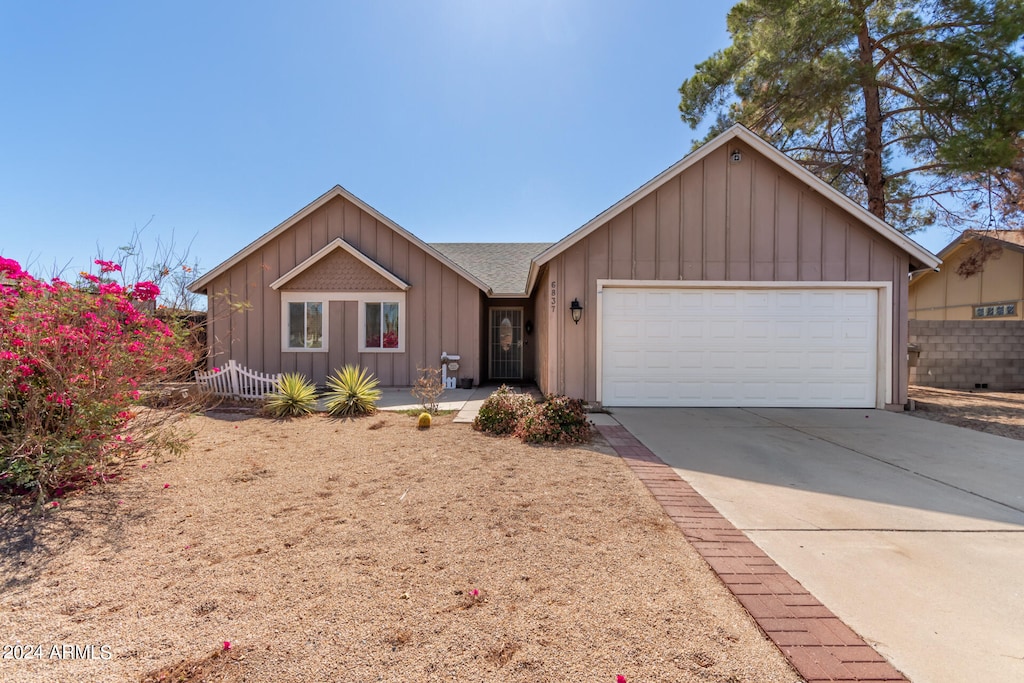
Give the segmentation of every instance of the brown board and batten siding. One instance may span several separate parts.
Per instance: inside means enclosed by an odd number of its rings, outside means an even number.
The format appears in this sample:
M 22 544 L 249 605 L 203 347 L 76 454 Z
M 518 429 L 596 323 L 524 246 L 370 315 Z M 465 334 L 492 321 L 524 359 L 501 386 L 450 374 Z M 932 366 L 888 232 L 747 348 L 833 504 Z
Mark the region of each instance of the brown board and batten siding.
M 336 196 L 207 283 L 213 367 L 232 359 L 250 368 L 270 373 L 299 372 L 319 383 L 344 364 L 358 364 L 374 373 L 384 386 L 410 386 L 419 375 L 418 368 L 438 367 L 442 351 L 463 356 L 460 376 L 480 379 L 480 299 L 478 287 L 428 252 L 344 197 Z M 330 301 L 328 305 L 328 352 L 291 352 L 282 350 L 281 292 L 269 286 L 336 238 L 340 238 L 407 284 L 403 352 L 358 353 L 358 309 L 355 301 Z M 327 291 L 323 288 L 345 280 L 325 275 L 322 266 L 336 265 L 341 269 L 355 271 L 342 252 L 335 252 L 284 286 L 281 291 Z
M 910 256 L 900 248 L 761 152 L 736 139 L 686 167 L 545 262 L 537 278 L 538 314 L 554 281 L 558 301 L 549 318 L 537 326 L 557 341 L 539 348 L 538 375 L 542 390 L 597 400 L 597 280 L 777 282 L 892 282 L 892 403 L 906 403 L 907 284 Z M 568 303 L 577 297 L 584 306 L 583 320 L 576 326 L 568 315 Z M 743 155 L 740 164 L 729 161 L 734 150 Z

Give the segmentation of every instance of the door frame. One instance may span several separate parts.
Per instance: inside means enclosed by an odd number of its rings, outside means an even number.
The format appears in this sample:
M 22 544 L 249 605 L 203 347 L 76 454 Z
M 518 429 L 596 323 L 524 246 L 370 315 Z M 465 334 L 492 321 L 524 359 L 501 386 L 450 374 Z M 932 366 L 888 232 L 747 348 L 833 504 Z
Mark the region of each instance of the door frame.
M 490 380 L 501 380 L 522 381 L 525 375 L 525 307 L 513 305 L 488 305 L 487 310 L 487 375 Z M 519 311 L 518 358 L 519 375 L 515 377 L 496 377 L 494 373 L 494 335 L 495 331 L 494 316 L 494 311 L 504 311 L 506 310 Z M 515 346 L 515 328 L 513 324 L 513 343 Z

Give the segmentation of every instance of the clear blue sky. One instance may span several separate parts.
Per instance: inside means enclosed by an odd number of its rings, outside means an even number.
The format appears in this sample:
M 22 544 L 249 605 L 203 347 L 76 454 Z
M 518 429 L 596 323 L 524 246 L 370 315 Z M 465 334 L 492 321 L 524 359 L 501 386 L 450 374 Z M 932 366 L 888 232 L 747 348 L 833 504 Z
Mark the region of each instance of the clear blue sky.
M 29 264 L 40 275 L 67 263 L 69 275 L 89 266 L 99 247 L 109 256 L 146 222 L 146 239 L 194 240 L 193 253 L 208 270 L 338 183 L 426 241 L 554 241 L 576 228 L 683 156 L 703 131 L 692 131 L 677 117 L 678 87 L 698 62 L 729 43 L 724 20 L 732 1 L 556 0 L 305 1 L 33 2 L 0 3 L 0 254 Z M 950 238 L 942 230 L 918 239 L 935 252 Z

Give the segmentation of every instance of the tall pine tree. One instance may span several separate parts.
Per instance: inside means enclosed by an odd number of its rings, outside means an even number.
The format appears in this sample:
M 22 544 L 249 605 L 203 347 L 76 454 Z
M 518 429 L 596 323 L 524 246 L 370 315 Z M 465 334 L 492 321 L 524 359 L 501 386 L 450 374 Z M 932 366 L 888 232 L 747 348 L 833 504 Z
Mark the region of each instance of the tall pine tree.
M 696 73 L 682 84 L 680 108 L 683 121 L 695 127 L 709 115 L 717 116 L 712 135 L 735 122 L 743 123 L 863 205 L 875 215 L 908 232 L 941 220 L 957 227 L 987 218 L 987 192 L 991 185 L 1010 217 L 1019 217 L 1019 172 L 1024 156 L 1024 4 L 1018 0 L 742 0 L 727 15 L 732 44 L 696 66 Z

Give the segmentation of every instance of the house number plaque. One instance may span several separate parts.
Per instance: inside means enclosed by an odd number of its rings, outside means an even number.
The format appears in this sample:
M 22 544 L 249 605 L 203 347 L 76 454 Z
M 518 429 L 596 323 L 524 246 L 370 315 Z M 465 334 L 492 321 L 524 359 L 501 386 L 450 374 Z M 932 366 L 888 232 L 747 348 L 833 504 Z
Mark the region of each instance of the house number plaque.
M 550 295 L 551 311 L 553 314 L 556 310 L 557 300 L 557 282 L 552 280 L 550 287 Z

